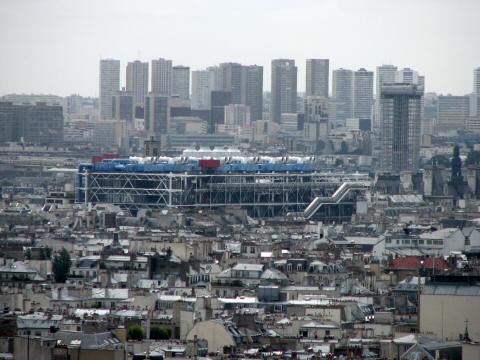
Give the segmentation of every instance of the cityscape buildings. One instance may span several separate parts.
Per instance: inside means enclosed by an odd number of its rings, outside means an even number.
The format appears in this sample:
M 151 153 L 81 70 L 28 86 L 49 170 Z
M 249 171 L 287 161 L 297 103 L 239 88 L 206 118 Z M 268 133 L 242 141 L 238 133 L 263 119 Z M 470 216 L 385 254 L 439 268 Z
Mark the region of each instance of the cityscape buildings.
M 353 73 L 353 96 L 354 100 L 353 109 L 353 117 L 361 119 L 372 119 L 373 104 L 374 96 L 373 92 L 374 86 L 374 76 L 373 72 L 368 71 L 362 68 L 361 69 Z
M 352 118 L 354 115 L 354 86 L 353 71 L 345 69 L 338 69 L 333 71 L 332 95 L 334 99 L 335 113 L 335 117 L 332 121 L 334 127 L 344 126 L 346 119 Z

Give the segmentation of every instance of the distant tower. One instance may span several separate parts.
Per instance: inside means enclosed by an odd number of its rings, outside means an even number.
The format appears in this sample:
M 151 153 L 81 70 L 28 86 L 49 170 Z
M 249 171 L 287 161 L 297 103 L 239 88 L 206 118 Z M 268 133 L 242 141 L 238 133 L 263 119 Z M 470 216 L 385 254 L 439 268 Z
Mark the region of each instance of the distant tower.
M 100 107 L 100 119 L 112 119 L 112 98 L 120 88 L 120 61 L 112 59 L 101 59 L 100 62 L 99 93 Z
M 190 99 L 190 68 L 185 66 L 174 66 L 172 69 L 172 95 L 180 97 L 182 99 Z
M 286 59 L 277 59 L 272 60 L 271 73 L 271 114 L 270 119 L 276 123 L 280 123 L 282 113 L 296 113 L 297 109 L 297 68 L 294 60 Z
M 333 71 L 332 97 L 334 97 L 335 105 L 335 119 L 331 120 L 335 122 L 335 127 L 341 126 L 345 126 L 346 119 L 353 118 L 354 113 L 353 111 L 354 103 L 353 98 L 354 94 L 353 85 L 353 71 L 341 68 Z
M 374 76 L 373 72 L 365 70 L 366 69 L 362 68 L 354 72 L 354 114 L 354 118 L 365 119 L 372 119 L 373 94 L 374 80 Z
M 381 114 L 380 109 L 381 91 L 382 85 L 387 84 L 391 84 L 395 83 L 395 79 L 397 71 L 397 67 L 392 65 L 383 65 L 377 67 L 376 72 L 376 77 L 375 94 L 376 98 L 375 115 L 375 120 L 373 124 L 372 129 L 379 130 L 381 126 Z
M 480 67 L 479 67 L 475 69 L 474 70 L 474 85 L 473 92 L 479 96 L 480 96 Z
M 263 108 L 263 67 L 256 65 L 250 65 L 246 66 L 242 66 L 241 100 L 241 103 L 249 107 L 251 115 L 251 120 L 255 121 L 262 118 Z
M 172 61 L 161 58 L 152 60 L 152 77 L 151 92 L 157 94 L 167 96 L 171 96 L 172 84 Z
M 305 96 L 318 96 L 328 98 L 329 80 L 329 59 L 307 59 L 306 64 L 306 89 Z
M 144 106 L 145 97 L 148 93 L 149 71 L 149 64 L 146 62 L 137 61 L 132 62 L 128 62 L 126 70 L 126 90 L 133 93 L 134 98 L 135 106 Z
M 388 84 L 382 86 L 380 103 L 382 119 L 381 134 L 382 155 L 381 160 L 383 170 L 395 173 L 399 173 L 406 170 L 417 170 L 419 166 L 420 142 L 420 130 L 421 108 L 423 93 L 423 87 L 412 84 Z
M 169 97 L 158 94 L 153 93 L 149 93 L 145 99 L 145 107 L 144 114 L 145 128 L 150 136 L 155 140 L 161 141 L 163 136 L 167 134 L 168 129 L 170 121 L 170 116 Z

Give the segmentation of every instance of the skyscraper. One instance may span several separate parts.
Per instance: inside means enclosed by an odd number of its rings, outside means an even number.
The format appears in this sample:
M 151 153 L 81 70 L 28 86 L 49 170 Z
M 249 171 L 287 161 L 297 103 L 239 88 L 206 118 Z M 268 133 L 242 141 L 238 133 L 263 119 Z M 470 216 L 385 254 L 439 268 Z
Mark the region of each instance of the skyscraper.
M 319 96 L 327 98 L 328 97 L 329 83 L 329 59 L 307 59 L 306 64 L 306 96 Z
M 136 60 L 136 61 L 127 63 L 126 74 L 126 90 L 133 93 L 135 106 L 139 106 L 143 107 L 145 98 L 148 92 L 149 70 L 149 63 Z
M 251 65 L 242 67 L 241 100 L 241 104 L 247 105 L 250 109 L 250 115 L 252 122 L 262 118 L 263 104 L 263 66 Z
M 190 68 L 185 66 L 174 66 L 172 69 L 172 95 L 180 97 L 182 99 L 190 99 Z
M 134 97 L 133 92 L 127 91 L 123 87 L 123 91 L 118 91 L 113 97 L 112 100 L 112 118 L 116 120 L 125 120 L 129 122 L 133 121 L 135 112 L 135 108 Z
M 152 60 L 152 77 L 151 92 L 157 94 L 167 96 L 171 96 L 172 84 L 172 61 L 161 58 Z
M 210 99 L 211 107 L 211 113 L 210 122 L 207 129 L 208 133 L 214 133 L 218 125 L 224 124 L 225 120 L 225 107 L 232 103 L 231 96 L 231 92 L 227 91 L 220 91 L 214 90 L 216 91 L 211 91 L 211 101 Z
M 100 119 L 112 119 L 112 98 L 115 93 L 120 89 L 120 61 L 112 59 L 100 59 L 100 76 L 99 87 L 100 109 Z
M 473 92 L 479 96 L 480 96 L 480 67 L 479 67 L 475 69 L 474 70 L 474 85 Z
M 346 119 L 352 118 L 354 113 L 353 114 L 354 103 L 353 98 L 354 94 L 353 87 L 353 71 L 341 68 L 333 71 L 333 76 L 332 93 L 335 103 L 335 118 L 331 120 L 334 122 L 334 127 L 344 126 Z
M 169 97 L 158 94 L 153 93 L 149 93 L 145 99 L 145 109 L 144 113 L 145 127 L 149 135 L 158 141 L 162 141 L 167 133 L 169 127 L 170 119 Z
M 211 82 L 210 78 L 211 78 L 209 70 L 197 70 L 192 72 L 192 91 L 191 108 L 197 110 L 206 110 L 210 108 L 210 104 Z
M 354 72 L 354 95 L 354 118 L 365 119 L 372 119 L 373 94 L 374 80 L 374 76 L 373 72 L 368 71 L 362 68 Z
M 380 105 L 381 93 L 381 89 L 383 84 L 391 84 L 395 83 L 395 79 L 397 71 L 397 67 L 392 65 L 383 65 L 377 67 L 376 72 L 376 83 L 375 94 L 376 98 L 374 122 L 372 128 L 375 130 L 380 130 L 381 120 Z
M 294 60 L 286 59 L 277 59 L 272 60 L 271 79 L 271 113 L 270 120 L 280 124 L 281 121 L 281 113 L 296 113 L 297 97 L 297 68 Z
M 231 102 L 235 104 L 240 104 L 242 97 L 242 65 L 237 63 L 223 63 L 218 66 L 220 67 L 221 81 L 222 86 L 221 90 L 231 92 Z
M 422 86 L 411 84 L 384 84 L 381 90 L 380 107 L 382 119 L 381 128 L 381 140 L 382 148 L 381 165 L 384 170 L 396 173 L 406 170 L 415 170 L 419 167 L 421 112 L 422 100 L 424 91 Z

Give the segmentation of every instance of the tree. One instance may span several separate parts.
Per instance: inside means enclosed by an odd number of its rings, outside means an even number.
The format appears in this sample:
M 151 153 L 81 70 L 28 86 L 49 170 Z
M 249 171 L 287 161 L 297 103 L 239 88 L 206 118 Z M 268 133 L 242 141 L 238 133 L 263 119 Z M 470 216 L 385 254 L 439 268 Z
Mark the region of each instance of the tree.
M 144 339 L 145 335 L 145 331 L 144 330 L 141 326 L 137 325 L 133 325 L 129 327 L 127 333 L 127 338 L 130 340 L 136 340 L 140 341 Z
M 335 166 L 338 167 L 343 166 L 344 162 L 342 159 L 337 158 L 335 161 Z
M 171 338 L 171 330 L 169 327 L 162 325 L 156 325 L 151 327 L 150 334 L 150 339 L 155 340 L 166 340 Z
M 465 162 L 465 165 L 479 165 L 480 163 L 480 151 L 471 151 L 467 156 L 467 158 Z
M 60 252 L 56 255 L 53 260 L 53 264 L 52 268 L 56 282 L 63 283 L 65 282 L 70 270 L 72 263 L 68 251 L 63 247 Z

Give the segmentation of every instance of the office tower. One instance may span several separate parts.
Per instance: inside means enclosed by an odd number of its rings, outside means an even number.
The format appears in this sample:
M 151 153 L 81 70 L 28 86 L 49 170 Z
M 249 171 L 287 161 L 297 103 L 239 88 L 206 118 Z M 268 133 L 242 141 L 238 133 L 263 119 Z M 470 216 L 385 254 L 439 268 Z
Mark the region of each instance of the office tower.
M 249 107 L 252 121 L 255 121 L 262 118 L 263 104 L 263 66 L 250 65 L 248 66 L 242 66 L 241 103 Z
M 180 97 L 182 99 L 190 99 L 190 68 L 185 66 L 174 66 L 172 69 L 172 95 Z
M 100 78 L 99 87 L 100 109 L 100 119 L 112 119 L 112 98 L 115 93 L 120 89 L 120 61 L 112 59 L 101 59 L 100 62 Z
M 197 110 L 206 110 L 210 108 L 210 92 L 211 94 L 210 78 L 211 78 L 209 70 L 199 70 L 195 71 L 192 71 L 192 91 L 191 108 Z
M 480 96 L 480 67 L 479 67 L 475 69 L 474 70 L 474 85 L 473 92 L 479 96 Z
M 251 111 L 249 107 L 243 104 L 230 104 L 224 107 L 225 113 L 225 118 L 224 123 L 227 125 L 236 125 L 240 127 L 246 127 L 250 125 L 251 121 Z
M 333 127 L 345 126 L 345 120 L 353 117 L 353 109 L 354 105 L 353 98 L 354 91 L 353 90 L 353 71 L 341 68 L 333 71 L 332 95 L 335 102 L 335 118 L 331 120 L 334 122 Z
M 135 106 L 144 106 L 144 101 L 145 97 L 148 93 L 149 69 L 149 63 L 136 60 L 136 61 L 127 63 L 126 74 L 126 90 L 133 93 L 134 98 Z
M 375 95 L 376 97 L 374 123 L 372 127 L 375 130 L 379 130 L 381 123 L 380 103 L 381 95 L 381 91 L 382 85 L 387 84 L 391 84 L 395 83 L 395 79 L 397 71 L 397 67 L 392 65 L 383 65 L 377 67 L 376 72 L 376 82 Z
M 424 87 L 413 84 L 384 84 L 381 89 L 381 96 L 380 103 L 382 120 L 381 133 L 382 154 L 381 159 L 381 164 L 383 169 L 394 173 L 398 173 L 405 170 L 417 170 L 419 166 L 421 114 L 421 110 Z
M 221 90 L 231 92 L 231 103 L 240 104 L 242 96 L 242 65 L 237 63 L 223 63 L 219 65 L 221 77 Z
M 0 102 L 0 141 L 25 142 L 43 145 L 55 144 L 63 142 L 64 121 L 62 105 L 49 105 L 44 102 L 38 102 L 34 105 L 30 104 L 22 104 L 18 105 L 11 102 Z
M 470 96 L 454 96 L 450 95 L 446 96 L 442 96 L 438 96 L 438 110 L 437 131 L 440 133 L 452 132 L 460 130 L 465 130 L 468 119 L 470 115 Z
M 354 93 L 353 95 L 354 99 L 354 118 L 365 119 L 372 119 L 373 94 L 374 80 L 374 76 L 373 72 L 365 70 L 366 69 L 362 68 L 354 72 L 354 87 L 353 85 Z
M 149 136 L 153 137 L 156 141 L 163 141 L 162 136 L 166 135 L 169 127 L 170 119 L 170 114 L 169 97 L 160 94 L 150 93 L 145 97 L 145 110 L 144 112 L 145 128 L 147 131 Z
M 306 89 L 305 96 L 319 96 L 323 97 L 328 98 L 329 82 L 329 59 L 307 59 L 306 64 Z
M 133 92 L 127 91 L 123 88 L 122 91 L 118 91 L 112 98 L 112 118 L 116 120 L 125 120 L 128 122 L 132 122 L 134 118 L 135 113 L 135 109 L 134 96 Z
M 171 96 L 172 84 L 172 61 L 161 58 L 152 60 L 152 77 L 151 92 L 160 95 L 167 96 Z
M 296 113 L 297 99 L 297 68 L 294 60 L 286 59 L 277 59 L 272 60 L 271 71 L 271 99 L 270 120 L 280 124 L 281 121 L 281 113 Z
M 231 92 L 225 91 L 211 91 L 211 113 L 210 122 L 208 126 L 208 133 L 214 133 L 217 125 L 224 124 L 225 120 L 225 106 L 231 104 Z

